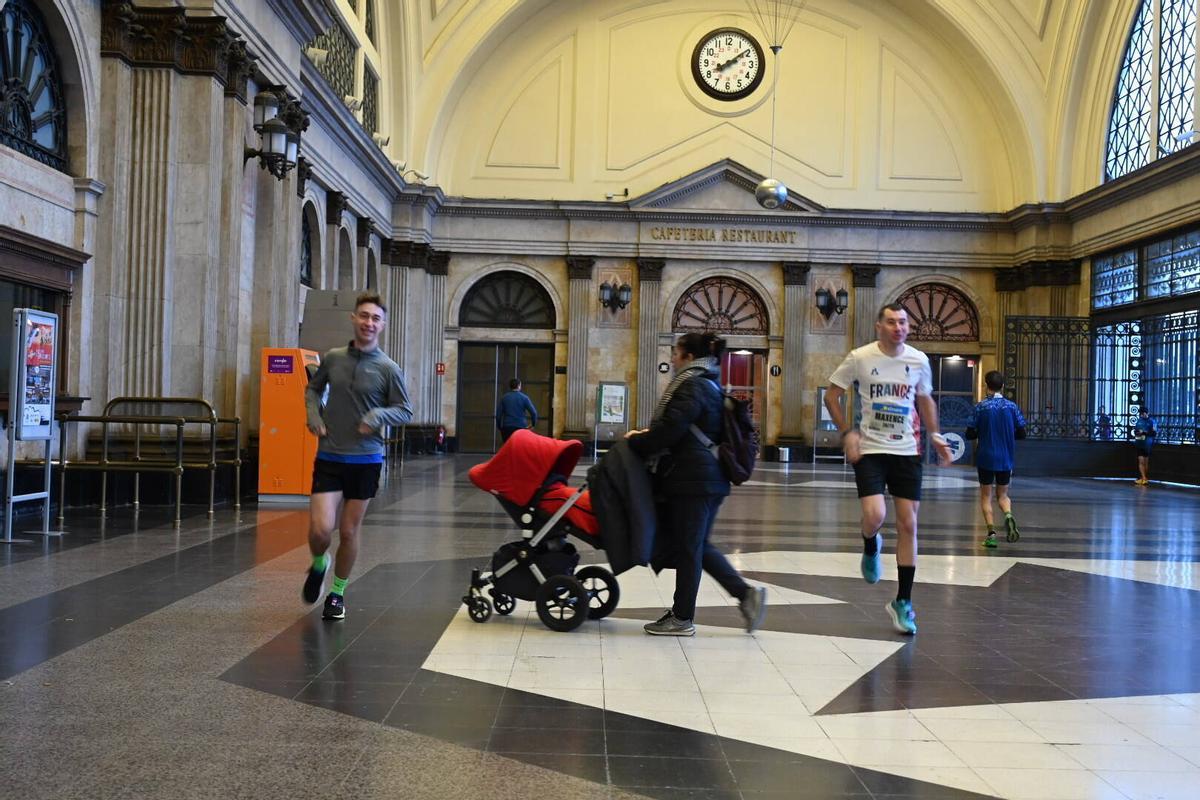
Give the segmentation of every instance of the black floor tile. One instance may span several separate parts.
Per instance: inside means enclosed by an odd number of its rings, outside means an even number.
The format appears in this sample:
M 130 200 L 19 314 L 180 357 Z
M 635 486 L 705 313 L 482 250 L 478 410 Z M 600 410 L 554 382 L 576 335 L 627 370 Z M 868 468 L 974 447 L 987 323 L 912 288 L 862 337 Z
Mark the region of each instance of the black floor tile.
M 606 755 L 605 733 L 603 730 L 591 730 L 569 729 L 550 730 L 534 728 L 506 728 L 494 727 L 488 745 L 488 750 L 499 753 L 544 753 L 590 755 Z
M 876 799 L 885 798 L 892 800 L 970 800 L 991 797 L 989 796 L 915 780 L 888 773 L 856 767 L 852 767 L 855 774 Z
M 495 719 L 495 726 L 501 728 L 542 728 L 548 730 L 605 730 L 605 712 L 601 709 L 577 706 L 560 708 L 507 705 L 501 703 Z
M 735 790 L 738 786 L 731 772 L 729 764 L 724 758 L 718 760 L 609 756 L 609 768 L 610 780 L 613 785 L 627 788 L 650 787 Z
M 608 768 L 606 756 L 601 755 L 566 754 L 562 753 L 515 753 L 511 754 L 497 753 L 506 757 L 571 776 L 603 785 L 608 784 Z
M 795 792 L 799 786 L 812 797 L 841 797 L 855 794 L 869 796 L 869 792 L 851 768 L 843 764 L 811 758 L 804 761 L 771 764 L 770 769 L 764 769 L 763 763 L 748 761 L 729 761 L 740 791 L 745 792 Z
M 678 728 L 663 731 L 619 730 L 610 730 L 608 737 L 608 755 L 683 758 L 698 758 L 712 760 L 719 760 L 725 757 L 720 740 L 714 735 Z

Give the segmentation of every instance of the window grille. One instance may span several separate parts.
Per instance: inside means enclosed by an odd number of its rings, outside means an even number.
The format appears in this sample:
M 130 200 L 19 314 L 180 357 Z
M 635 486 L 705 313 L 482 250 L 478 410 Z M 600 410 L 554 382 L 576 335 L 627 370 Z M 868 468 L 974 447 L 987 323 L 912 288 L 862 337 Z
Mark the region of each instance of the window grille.
M 378 110 L 379 80 L 369 67 L 364 66 L 363 85 L 363 108 L 362 123 L 365 130 L 369 133 L 375 133 L 379 131 Z
M 67 172 L 66 131 L 66 112 L 57 56 L 51 46 L 45 25 L 39 13 L 28 0 L 9 0 L 0 12 L 0 84 L 3 88 L 0 97 L 0 142 L 57 170 Z
M 329 30 L 315 38 L 309 45 L 329 51 L 323 64 L 318 69 L 339 96 L 343 97 L 354 93 L 354 73 L 357 48 L 355 41 L 339 24 L 335 24 Z
M 555 316 L 553 304 L 546 290 L 532 278 L 517 272 L 509 271 L 499 271 L 480 280 L 469 290 L 464 298 L 459 315 L 459 325 L 463 327 L 550 329 L 555 328 Z
M 1097 310 L 1132 303 L 1137 299 L 1138 277 L 1138 253 L 1137 248 L 1095 258 L 1092 262 L 1092 280 L 1093 308 Z
M 377 44 L 375 33 L 375 0 L 366 0 L 366 4 L 364 24 L 367 37 L 372 44 Z
M 727 277 L 714 277 L 702 281 L 690 287 L 677 304 L 672 317 L 672 332 L 715 332 L 739 335 L 767 335 L 769 327 L 768 316 L 764 304 L 755 291 L 743 282 Z

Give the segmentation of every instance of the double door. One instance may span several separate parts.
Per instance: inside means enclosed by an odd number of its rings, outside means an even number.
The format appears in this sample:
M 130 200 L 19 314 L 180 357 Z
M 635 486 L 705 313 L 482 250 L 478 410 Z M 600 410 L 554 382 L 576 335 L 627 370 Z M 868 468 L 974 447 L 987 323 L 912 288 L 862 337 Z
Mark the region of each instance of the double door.
M 495 452 L 501 444 L 500 434 L 496 427 L 495 412 L 500 398 L 509 391 L 509 382 L 514 378 L 522 381 L 522 391 L 529 396 L 538 412 L 538 423 L 533 427 L 536 432 L 549 437 L 552 430 L 553 344 L 483 343 L 460 343 L 458 370 L 457 434 L 459 450 L 463 452 L 488 453 Z
M 946 434 L 955 434 L 964 442 L 960 454 L 956 449 L 956 464 L 969 464 L 972 460 L 974 443 L 965 439 L 964 435 L 971 418 L 976 402 L 975 397 L 976 377 L 979 361 L 977 356 L 929 354 L 933 386 L 933 397 L 937 407 L 941 431 Z M 926 459 L 931 463 L 936 461 L 936 452 L 926 441 Z

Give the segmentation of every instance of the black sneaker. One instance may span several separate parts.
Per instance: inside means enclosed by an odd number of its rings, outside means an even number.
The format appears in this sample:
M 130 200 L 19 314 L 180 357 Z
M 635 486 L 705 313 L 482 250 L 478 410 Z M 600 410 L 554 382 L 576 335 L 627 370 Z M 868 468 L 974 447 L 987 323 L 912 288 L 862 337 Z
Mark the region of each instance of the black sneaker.
M 328 570 L 328 564 L 325 569 L 318 572 L 311 565 L 308 571 L 307 576 L 302 591 L 302 598 L 304 602 L 311 605 L 319 600 L 323 589 L 324 578 Z
M 330 620 L 341 620 L 345 618 L 345 608 L 343 596 L 330 592 L 326 598 L 323 614 L 323 619 Z

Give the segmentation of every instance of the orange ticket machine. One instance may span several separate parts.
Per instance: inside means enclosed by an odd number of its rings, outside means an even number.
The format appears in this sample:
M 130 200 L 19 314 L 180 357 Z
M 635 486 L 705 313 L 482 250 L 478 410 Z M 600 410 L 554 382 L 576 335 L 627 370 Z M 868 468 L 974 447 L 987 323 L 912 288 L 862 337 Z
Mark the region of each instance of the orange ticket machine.
M 305 392 L 309 380 L 319 366 L 319 355 L 315 352 L 298 348 L 264 348 L 261 354 L 259 436 L 259 501 L 283 501 L 307 496 L 311 493 L 312 471 L 318 439 L 306 427 Z

